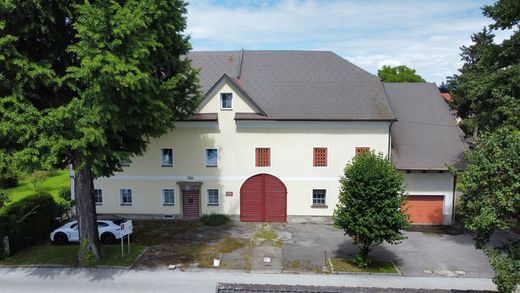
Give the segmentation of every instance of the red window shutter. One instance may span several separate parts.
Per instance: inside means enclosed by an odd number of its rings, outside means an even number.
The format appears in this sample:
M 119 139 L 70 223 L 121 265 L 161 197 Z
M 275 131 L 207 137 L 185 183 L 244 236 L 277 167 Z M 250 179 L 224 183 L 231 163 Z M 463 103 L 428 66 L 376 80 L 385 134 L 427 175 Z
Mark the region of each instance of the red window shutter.
M 355 152 L 355 154 L 356 156 L 361 154 L 365 152 L 369 152 L 370 151 L 370 147 L 356 147 Z
M 318 148 L 314 148 L 313 155 L 313 166 L 316 167 L 326 167 L 327 165 L 327 148 L 321 147 L 316 147 Z
M 270 148 L 256 148 L 256 152 L 255 159 L 257 168 L 258 167 L 269 167 L 270 165 Z

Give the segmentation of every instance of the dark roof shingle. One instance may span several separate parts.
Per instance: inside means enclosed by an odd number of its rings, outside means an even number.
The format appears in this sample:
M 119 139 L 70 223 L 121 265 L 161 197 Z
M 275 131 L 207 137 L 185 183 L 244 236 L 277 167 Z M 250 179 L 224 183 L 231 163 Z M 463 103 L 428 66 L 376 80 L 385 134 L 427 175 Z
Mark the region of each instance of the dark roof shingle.
M 397 118 L 391 129 L 392 143 L 392 160 L 398 169 L 417 170 L 448 170 L 447 166 L 453 166 L 460 169 L 464 167 L 462 155 L 466 147 L 464 135 L 451 114 L 438 89 L 434 83 L 384 83 L 390 105 Z

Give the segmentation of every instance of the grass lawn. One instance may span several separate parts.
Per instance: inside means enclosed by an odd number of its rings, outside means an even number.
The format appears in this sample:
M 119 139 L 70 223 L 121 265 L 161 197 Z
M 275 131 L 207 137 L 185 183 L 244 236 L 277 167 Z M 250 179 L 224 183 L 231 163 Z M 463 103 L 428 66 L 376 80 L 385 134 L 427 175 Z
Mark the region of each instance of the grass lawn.
M 49 193 L 55 198 L 58 203 L 62 199 L 59 196 L 59 192 L 62 188 L 70 186 L 69 170 L 60 170 L 58 171 L 52 172 L 50 176 L 42 183 L 42 190 Z M 19 186 L 13 188 L 4 190 L 13 203 L 29 195 L 35 194 L 36 192 L 33 186 L 30 181 L 29 177 L 25 177 L 20 180 Z
M 335 272 L 358 272 L 381 273 L 399 273 L 395 267 L 391 262 L 383 261 L 373 261 L 368 267 L 364 268 L 360 268 L 356 266 L 349 260 L 333 258 L 331 261 Z
M 77 258 L 78 245 L 39 245 L 29 247 L 18 253 L 5 259 L 0 261 L 0 265 L 59 265 L 72 266 L 76 265 L 76 256 Z M 135 245 L 131 245 L 131 251 L 129 256 L 127 253 L 127 247 L 125 244 L 125 256 L 121 258 L 121 249 L 120 245 L 105 245 L 101 247 L 102 258 L 98 264 L 99 265 L 110 266 L 128 266 L 132 265 L 138 256 L 145 250 L 146 246 Z

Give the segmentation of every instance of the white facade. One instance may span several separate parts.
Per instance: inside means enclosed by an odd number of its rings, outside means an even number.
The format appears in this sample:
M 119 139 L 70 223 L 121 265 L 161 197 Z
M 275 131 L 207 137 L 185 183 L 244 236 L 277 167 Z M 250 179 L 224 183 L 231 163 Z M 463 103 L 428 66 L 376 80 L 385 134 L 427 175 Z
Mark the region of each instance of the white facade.
M 338 199 L 339 182 L 344 166 L 354 157 L 356 147 L 366 147 L 386 155 L 388 151 L 389 137 L 389 122 L 341 122 L 235 121 L 235 113 L 256 113 L 255 108 L 225 83 L 214 95 L 201 105 L 199 113 L 218 113 L 218 122 L 179 122 L 176 129 L 161 137 L 152 141 L 144 155 L 133 159 L 131 165 L 113 177 L 96 179 L 94 188 L 102 190 L 103 202 L 96 207 L 99 213 L 158 215 L 169 214 L 182 215 L 178 181 L 202 182 L 201 191 L 201 214 L 215 212 L 236 215 L 240 214 L 240 188 L 246 179 L 256 174 L 265 173 L 275 176 L 282 180 L 287 188 L 287 216 L 331 216 Z M 271 148 L 271 167 L 255 167 L 255 150 L 258 146 Z M 313 167 L 313 147 L 326 147 L 328 151 L 328 167 Z M 326 208 L 312 208 L 312 189 L 326 189 Z M 161 148 L 173 148 L 174 162 L 172 167 L 161 167 Z M 218 149 L 218 167 L 205 167 L 205 149 Z M 220 109 L 220 93 L 233 93 L 233 110 Z M 162 204 L 162 189 L 175 189 L 175 205 L 166 206 Z M 219 189 L 219 206 L 207 206 L 207 189 Z M 132 189 L 133 205 L 121 205 L 120 189 Z

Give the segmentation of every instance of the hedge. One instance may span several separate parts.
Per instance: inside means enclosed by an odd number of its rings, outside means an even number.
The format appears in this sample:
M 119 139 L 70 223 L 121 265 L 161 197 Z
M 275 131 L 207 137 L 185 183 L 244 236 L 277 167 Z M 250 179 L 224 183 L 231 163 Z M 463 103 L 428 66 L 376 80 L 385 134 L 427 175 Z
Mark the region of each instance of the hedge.
M 9 241 L 11 253 L 18 251 L 29 245 L 48 238 L 52 227 L 53 220 L 56 215 L 57 205 L 51 195 L 45 193 L 28 196 L 10 205 L 3 209 L 3 216 L 7 218 L 8 226 L 6 230 L 9 237 Z
M 4 247 L 3 238 L 7 235 L 8 231 L 9 218 L 6 215 L 0 214 L 0 259 L 2 259 L 5 257 L 4 252 Z

